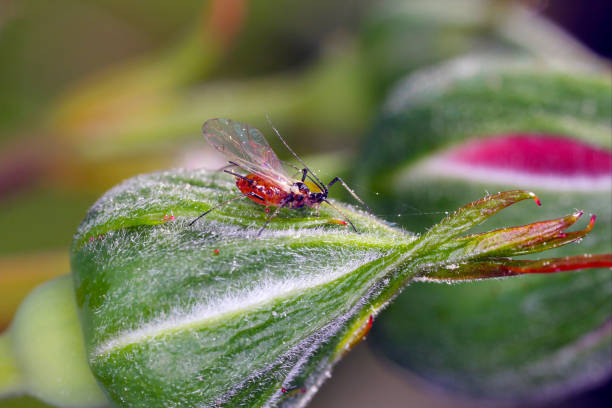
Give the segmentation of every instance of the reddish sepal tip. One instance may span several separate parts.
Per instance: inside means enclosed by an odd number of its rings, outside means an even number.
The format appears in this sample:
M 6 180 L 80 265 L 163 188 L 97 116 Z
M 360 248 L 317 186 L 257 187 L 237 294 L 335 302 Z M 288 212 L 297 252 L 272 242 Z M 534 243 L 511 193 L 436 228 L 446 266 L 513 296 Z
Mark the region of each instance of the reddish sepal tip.
M 281 392 L 283 393 L 287 393 L 287 389 L 283 387 L 282 389 L 281 387 Z
M 219 249 L 214 249 L 213 253 L 216 255 L 218 255 L 220 253 Z
M 541 206 L 542 205 L 540 200 L 538 196 L 534 195 L 533 200 L 534 198 L 535 203 L 539 206 Z
M 592 229 L 596 220 L 596 216 L 597 215 L 593 214 L 590 219 L 588 227 L 587 227 L 589 230 Z
M 348 224 L 346 221 L 338 219 L 329 219 L 329 223 L 337 224 L 345 226 L 349 225 Z

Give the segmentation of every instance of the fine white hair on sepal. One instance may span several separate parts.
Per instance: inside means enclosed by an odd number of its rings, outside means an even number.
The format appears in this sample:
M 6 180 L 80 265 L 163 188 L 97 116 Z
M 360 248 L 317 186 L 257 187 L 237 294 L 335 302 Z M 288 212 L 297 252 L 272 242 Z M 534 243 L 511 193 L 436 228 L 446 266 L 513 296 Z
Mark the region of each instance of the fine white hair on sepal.
M 198 303 L 187 310 L 175 310 L 165 313 L 133 330 L 123 332 L 99 345 L 93 352 L 93 356 L 98 357 L 132 344 L 139 343 L 154 338 L 196 326 L 204 325 L 208 322 L 241 312 L 255 309 L 262 306 L 316 287 L 327 284 L 348 274 L 360 267 L 378 258 L 379 254 L 373 253 L 363 258 L 354 260 L 332 270 L 327 270 L 315 275 L 306 275 L 296 276 L 282 281 L 276 280 L 267 280 L 259 281 L 255 287 L 240 291 L 232 292 L 222 297 L 213 296 Z

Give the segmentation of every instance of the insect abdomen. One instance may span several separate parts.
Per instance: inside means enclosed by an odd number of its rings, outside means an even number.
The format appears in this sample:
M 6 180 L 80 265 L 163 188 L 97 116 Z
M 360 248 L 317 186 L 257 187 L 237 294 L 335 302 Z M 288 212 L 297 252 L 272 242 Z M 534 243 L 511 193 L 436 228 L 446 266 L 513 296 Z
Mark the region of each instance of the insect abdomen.
M 289 194 L 274 183 L 255 174 L 249 174 L 244 178 L 239 178 L 236 180 L 236 184 L 240 191 L 244 194 L 254 193 L 258 196 L 249 195 L 248 198 L 257 203 L 267 206 L 279 206 L 281 203 Z

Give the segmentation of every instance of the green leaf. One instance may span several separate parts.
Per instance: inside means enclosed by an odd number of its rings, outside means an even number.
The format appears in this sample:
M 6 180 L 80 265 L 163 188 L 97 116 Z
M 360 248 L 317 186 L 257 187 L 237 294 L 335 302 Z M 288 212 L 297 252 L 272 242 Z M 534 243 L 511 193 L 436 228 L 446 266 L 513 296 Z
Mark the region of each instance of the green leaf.
M 333 364 L 365 335 L 378 311 L 407 283 L 449 263 L 442 244 L 508 205 L 535 196 L 527 192 L 502 193 L 470 204 L 421 237 L 393 228 L 372 216 L 337 203 L 357 227 L 358 233 L 337 222 L 338 212 L 322 206 L 318 217 L 312 209 L 282 210 L 260 237 L 256 235 L 268 216 L 263 208 L 244 198 L 212 212 L 190 227 L 189 222 L 202 212 L 238 194 L 231 177 L 225 174 L 180 170 L 137 176 L 110 191 L 94 205 L 75 235 L 71 258 L 78 306 L 84 330 L 88 359 L 95 376 L 118 406 L 142 407 L 175 405 L 190 406 L 304 406 L 328 375 Z M 452 262 L 472 260 L 472 252 L 455 250 Z M 516 236 L 516 246 L 524 242 Z

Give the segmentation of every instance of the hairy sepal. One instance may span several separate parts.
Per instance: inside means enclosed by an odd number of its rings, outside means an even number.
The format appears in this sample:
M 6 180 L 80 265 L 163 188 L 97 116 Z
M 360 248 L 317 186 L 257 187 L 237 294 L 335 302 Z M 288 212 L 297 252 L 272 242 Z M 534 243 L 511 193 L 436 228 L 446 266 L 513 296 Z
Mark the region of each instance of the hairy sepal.
M 483 242 L 482 236 L 462 237 L 458 236 L 514 202 L 536 197 L 531 192 L 516 191 L 499 194 L 468 204 L 420 237 L 391 227 L 372 216 L 347 206 L 340 206 L 355 225 L 359 233 L 335 222 L 339 214 L 323 206 L 318 217 L 311 209 L 282 210 L 260 237 L 256 235 L 268 215 L 263 208 L 245 199 L 214 211 L 190 227 L 189 223 L 202 212 L 238 194 L 231 177 L 217 173 L 177 170 L 135 177 L 108 192 L 92 208 L 75 235 L 71 257 L 78 308 L 83 325 L 90 366 L 111 399 L 119 406 L 133 407 L 166 406 L 303 406 L 313 396 L 335 362 L 366 335 L 377 313 L 405 285 L 456 261 L 448 250 L 448 245 L 471 247 L 466 242 Z M 516 236 L 504 253 L 519 252 L 531 238 Z M 461 262 L 488 260 L 481 252 L 465 250 Z M 500 276 L 492 267 L 479 277 Z M 557 235 L 544 235 L 542 242 L 553 241 Z

